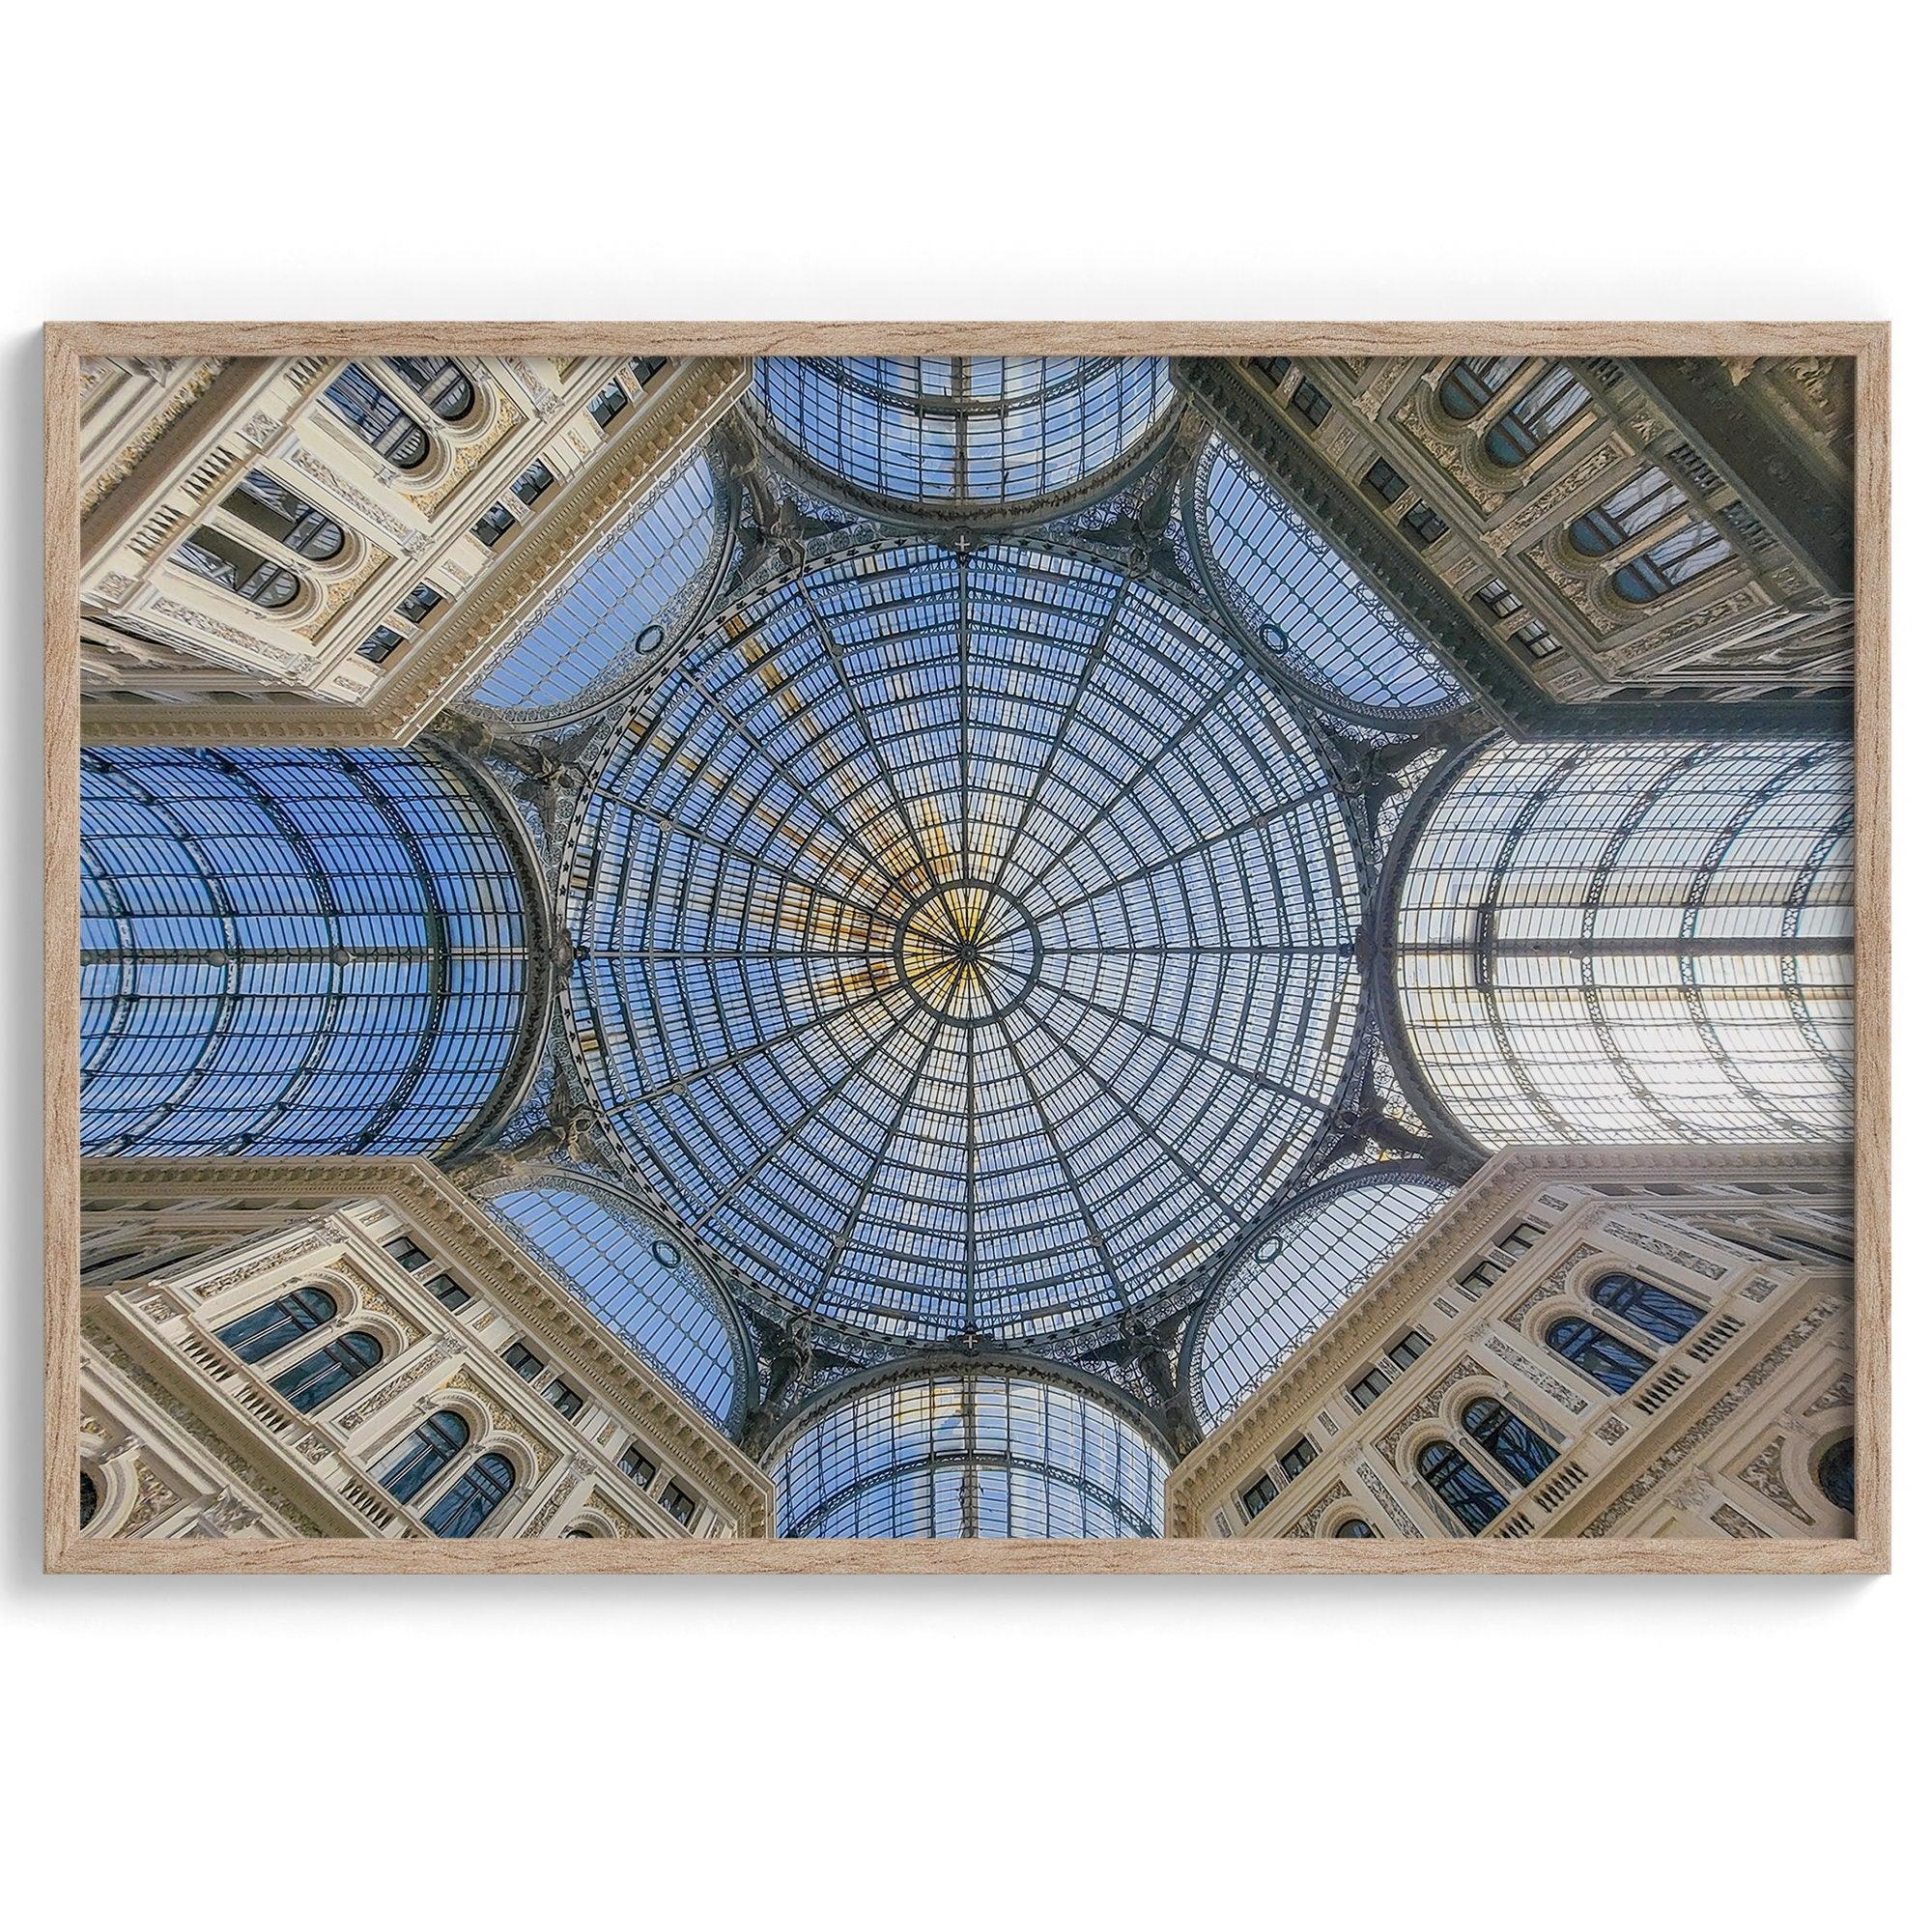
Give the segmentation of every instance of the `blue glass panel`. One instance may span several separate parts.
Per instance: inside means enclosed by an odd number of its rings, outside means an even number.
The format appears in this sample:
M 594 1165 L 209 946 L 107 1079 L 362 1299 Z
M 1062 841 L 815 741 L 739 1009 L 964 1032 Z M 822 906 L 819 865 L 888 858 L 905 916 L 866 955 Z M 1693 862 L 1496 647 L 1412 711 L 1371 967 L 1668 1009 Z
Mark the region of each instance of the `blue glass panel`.
M 623 1211 L 597 1195 L 556 1186 L 497 1194 L 488 1204 L 541 1260 L 575 1289 L 613 1333 L 630 1343 L 659 1374 L 687 1395 L 721 1427 L 731 1429 L 743 1406 L 732 1330 L 712 1289 L 695 1271 L 678 1241 L 639 1214 Z
M 1082 1391 L 1024 1376 L 991 1373 L 909 1378 L 872 1386 L 816 1415 L 781 1449 L 774 1465 L 780 1535 L 821 1537 L 1150 1537 L 1161 1534 L 1168 1459 L 1155 1440 L 1126 1416 Z
M 1194 505 L 1208 572 L 1236 616 L 1312 690 L 1368 709 L 1405 717 L 1456 709 L 1467 699 L 1464 691 L 1432 647 L 1411 632 L 1262 476 L 1229 445 L 1215 438 L 1205 452 L 1196 477 Z
M 765 358 L 754 367 L 753 390 L 773 434 L 814 469 L 869 497 L 909 506 L 987 501 L 1021 508 L 1115 468 L 1150 439 L 1174 401 L 1167 362 L 1158 358 L 1055 357 L 873 358 Z
M 583 701 L 603 686 L 620 686 L 641 668 L 641 655 L 689 619 L 692 603 L 711 575 L 723 538 L 711 469 L 702 455 L 694 455 L 564 585 L 562 593 L 468 696 L 473 703 L 515 712 L 568 707 Z
M 81 1045 L 83 1151 L 100 1154 L 428 1152 L 460 1137 L 491 1100 L 525 1026 L 526 931 L 518 872 L 491 812 L 459 770 L 425 749 L 90 747 L 82 756 Z

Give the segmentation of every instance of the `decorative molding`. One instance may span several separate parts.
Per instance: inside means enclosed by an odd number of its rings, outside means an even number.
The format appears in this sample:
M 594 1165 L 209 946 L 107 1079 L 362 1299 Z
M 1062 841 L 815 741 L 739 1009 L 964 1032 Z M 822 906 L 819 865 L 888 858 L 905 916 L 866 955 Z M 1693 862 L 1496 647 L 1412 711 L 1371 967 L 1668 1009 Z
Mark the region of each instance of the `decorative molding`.
M 1572 1275 L 1580 1264 L 1604 1252 L 1590 1243 L 1580 1243 L 1566 1259 L 1555 1271 L 1547 1277 L 1503 1317 L 1505 1324 L 1520 1333 L 1525 1332 L 1525 1319 L 1535 1307 L 1567 1292 Z
M 1605 1234 L 1628 1242 L 1641 1250 L 1714 1282 L 1722 1280 L 1725 1270 L 1722 1266 L 1645 1233 L 1631 1229 L 1617 1222 L 1607 1220 L 1602 1225 Z
M 1815 1518 L 1800 1505 L 1785 1482 L 1782 1471 L 1782 1456 L 1787 1439 L 1781 1435 L 1776 1436 L 1739 1470 L 1740 1479 L 1763 1494 L 1786 1513 L 1806 1525 L 1815 1527 Z

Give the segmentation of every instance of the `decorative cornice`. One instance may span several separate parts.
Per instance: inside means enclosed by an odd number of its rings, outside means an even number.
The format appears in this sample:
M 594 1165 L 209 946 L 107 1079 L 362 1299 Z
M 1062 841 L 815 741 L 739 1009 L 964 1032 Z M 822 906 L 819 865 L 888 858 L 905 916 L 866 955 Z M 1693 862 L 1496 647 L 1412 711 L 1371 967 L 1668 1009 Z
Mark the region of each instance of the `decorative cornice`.
M 108 1206 L 124 1200 L 257 1200 L 320 1210 L 366 1198 L 387 1204 L 431 1234 L 448 1258 L 476 1274 L 543 1338 L 562 1340 L 585 1372 L 617 1389 L 643 1415 L 666 1455 L 685 1462 L 747 1536 L 770 1535 L 774 1493 L 769 1479 L 639 1359 L 614 1343 L 587 1309 L 555 1285 L 471 1199 L 425 1159 L 412 1156 L 313 1158 L 84 1160 L 80 1192 L 88 1206 Z
M 1440 1286 L 1455 1263 L 1487 1238 L 1510 1202 L 1537 1186 L 1572 1182 L 1587 1186 L 1596 1178 L 1629 1180 L 1766 1179 L 1841 1172 L 1843 1164 L 1834 1150 L 1809 1147 L 1659 1148 L 1517 1147 L 1496 1154 L 1267 1383 L 1180 1463 L 1168 1483 L 1170 1535 L 1199 1534 L 1204 1510 L 1246 1464 L 1269 1455 L 1293 1417 L 1325 1391 L 1349 1359 L 1370 1350 L 1385 1325 Z
M 483 668 L 524 609 L 585 555 L 646 483 L 708 433 L 749 384 L 749 363 L 735 358 L 704 357 L 690 359 L 646 399 L 635 423 L 566 483 L 558 504 L 479 575 L 438 620 L 435 637 L 361 705 L 308 698 L 219 705 L 117 705 L 106 699 L 82 706 L 82 737 L 90 742 L 402 744 L 410 741 Z

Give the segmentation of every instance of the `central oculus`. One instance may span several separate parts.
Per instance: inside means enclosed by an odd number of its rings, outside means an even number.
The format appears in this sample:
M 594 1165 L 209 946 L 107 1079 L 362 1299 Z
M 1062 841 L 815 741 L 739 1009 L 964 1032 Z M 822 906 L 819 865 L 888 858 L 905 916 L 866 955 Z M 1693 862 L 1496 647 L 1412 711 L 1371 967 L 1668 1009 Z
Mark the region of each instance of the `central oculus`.
M 912 1342 L 1024 1340 L 1103 1326 L 1179 1288 L 1291 1180 L 1333 1105 L 1355 1032 L 1359 873 L 1342 809 L 1292 700 L 1199 611 L 1102 554 L 1031 540 L 958 546 L 899 537 L 854 545 L 748 593 L 714 619 L 606 733 L 563 854 L 559 915 L 574 959 L 562 992 L 583 1088 L 653 1202 L 732 1273 L 735 1292 L 777 1316 L 804 1313 L 822 1330 Z
M 1022 901 L 987 883 L 976 880 L 936 887 L 915 899 L 898 925 L 894 949 L 905 987 L 926 1011 L 962 1025 L 981 1024 L 998 1019 L 1017 1007 L 1040 975 L 1042 953 L 1038 932 Z

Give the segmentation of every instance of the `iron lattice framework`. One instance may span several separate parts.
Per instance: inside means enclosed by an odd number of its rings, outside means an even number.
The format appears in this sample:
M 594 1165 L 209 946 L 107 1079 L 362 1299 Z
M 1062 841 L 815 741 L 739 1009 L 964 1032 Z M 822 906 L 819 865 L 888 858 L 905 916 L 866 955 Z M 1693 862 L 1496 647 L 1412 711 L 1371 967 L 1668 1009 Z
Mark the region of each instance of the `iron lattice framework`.
M 1195 1415 L 1204 1432 L 1221 1423 L 1308 1340 L 1421 1228 L 1453 1191 L 1446 1182 L 1400 1165 L 1360 1168 L 1318 1184 L 1299 1196 L 1255 1236 L 1237 1248 L 1202 1305 L 1184 1355 L 1184 1379 Z
M 604 1124 L 641 1179 L 769 1304 L 895 1342 L 1041 1337 L 1115 1318 L 1172 1285 L 1226 1242 L 1288 1176 L 1327 1117 L 1354 1033 L 1359 890 L 1345 813 L 1294 712 L 1208 622 L 1094 554 L 1013 542 L 962 551 L 900 540 L 823 559 L 726 613 L 611 734 L 563 855 L 562 917 L 576 953 L 567 1028 Z
M 1111 357 L 768 358 L 756 364 L 753 389 L 762 420 L 776 442 L 809 474 L 865 506 L 960 516 L 1011 515 L 1064 502 L 1082 490 L 1103 487 L 1144 452 L 1171 411 L 1174 394 L 1165 359 Z
M 531 1021 L 530 926 L 524 881 L 508 829 L 469 772 L 431 749 L 91 747 L 82 753 L 81 955 L 82 1146 L 87 1154 L 299 1154 L 447 1151 L 489 1116 L 519 1064 Z
M 1480 1145 L 1847 1140 L 1850 1132 L 1852 970 L 1852 800 L 1848 744 L 1828 741 L 1711 744 L 1686 740 L 1636 745 L 1489 746 L 1426 792 L 1399 866 L 1393 992 L 1413 1067 L 1436 1104 Z
M 1155 1438 L 1125 1412 L 1083 1388 L 1029 1373 L 987 1367 L 868 1381 L 806 1415 L 772 1458 L 779 1535 L 815 1537 L 1151 1537 L 1160 1534 L 1169 1458 Z

